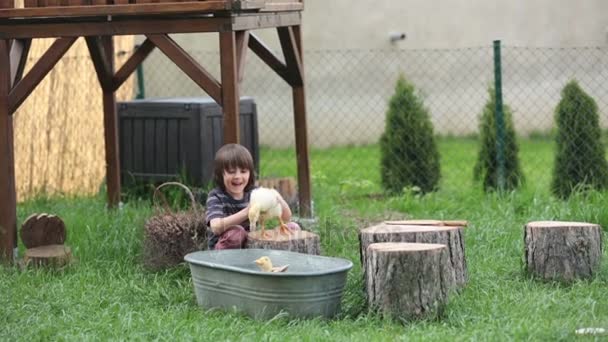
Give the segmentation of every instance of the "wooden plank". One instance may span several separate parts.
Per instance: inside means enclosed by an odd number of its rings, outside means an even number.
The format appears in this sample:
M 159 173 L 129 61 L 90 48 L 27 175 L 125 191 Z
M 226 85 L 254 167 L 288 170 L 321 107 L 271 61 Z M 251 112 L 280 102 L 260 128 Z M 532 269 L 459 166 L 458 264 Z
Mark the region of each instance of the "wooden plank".
M 297 163 L 300 212 L 301 217 L 312 217 L 312 197 L 311 192 L 310 169 L 307 129 L 306 106 L 306 101 L 303 68 L 302 69 L 302 83 L 299 85 L 292 86 L 294 115 L 295 136 Z M 300 61 L 303 62 L 303 55 L 301 31 L 301 27 L 297 26 L 293 28 L 293 33 L 295 44 L 299 48 L 297 51 Z
M 231 8 L 234 11 L 255 10 L 259 10 L 263 8 L 266 2 L 266 0 L 234 0 L 236 1 L 232 1 Z
M 9 57 L 10 69 L 9 90 L 22 79 L 23 74 L 29 51 L 31 44 L 31 39 L 24 39 L 20 40 L 13 40 L 9 43 L 10 47 Z M 9 115 L 8 120 L 8 133 L 7 135 L 11 141 L 9 141 L 8 148 L 9 154 L 8 159 L 13 161 L 11 166 L 9 163 L 9 179 L 12 184 L 13 190 L 8 192 L 11 197 L 10 203 L 14 203 L 16 207 L 16 186 L 14 162 L 14 143 L 12 140 L 14 139 L 13 126 L 13 116 Z M 14 251 L 13 255 L 14 257 L 18 247 L 18 245 L 16 218 L 13 230 L 13 245 Z M 12 113 L 9 107 L 9 114 L 12 114 Z M 2 110 L 0 110 L 0 115 L 2 115 Z M 0 221 L 0 227 L 2 224 Z
M 291 85 L 303 85 L 302 72 L 302 67 L 297 45 L 295 39 L 292 28 L 290 27 L 279 27 L 277 29 L 281 46 L 286 63 L 287 71 Z
M 124 110 L 120 118 L 119 117 L 120 122 L 119 127 L 119 140 L 121 167 L 123 171 L 121 174 L 124 183 L 130 183 L 132 180 L 128 174 L 123 170 L 134 171 L 133 164 L 134 155 L 133 150 L 133 118 L 124 116 Z
M 157 118 L 155 120 L 154 142 L 155 148 L 154 168 L 153 169 L 155 173 L 164 174 L 168 174 L 167 161 L 167 148 L 168 144 L 167 135 L 167 119 Z
M 128 170 L 135 172 L 145 172 L 144 163 L 144 139 L 145 135 L 144 128 L 144 122 L 140 119 L 134 118 L 132 122 L 132 126 L 133 130 L 132 137 L 133 162 L 133 167 Z
M 114 91 L 112 77 L 113 77 L 110 65 L 113 63 L 113 55 L 107 56 L 104 51 L 101 41 L 101 37 L 94 37 L 85 37 L 85 38 L 97 76 L 101 86 L 104 91 Z
M 248 48 L 249 35 L 249 31 L 237 31 L 236 34 L 236 50 L 237 66 L 238 80 L 239 86 L 242 82 L 244 77 L 244 70 L 246 62 L 246 55 Z
M 274 12 L 272 13 L 265 13 L 245 14 L 234 16 L 232 16 L 232 25 L 231 29 L 234 31 L 251 30 L 279 27 L 301 25 L 301 12 Z
M 11 80 L 10 76 L 10 72 L 1 72 L 0 75 L 0 263 L 10 263 L 13 259 L 13 255 L 16 244 L 16 200 L 13 145 L 12 118 L 10 114 L 9 101 L 9 93 Z M 9 40 L 0 40 L 0 67 L 4 70 L 10 70 L 11 65 L 9 44 Z
M 289 84 L 290 82 L 288 73 L 286 65 L 282 61 L 254 34 L 250 32 L 250 37 L 248 46 L 254 53 L 278 75 Z
M 196 18 L 174 17 L 172 18 L 141 18 L 124 20 L 102 21 L 73 22 L 65 20 L 60 22 L 49 20 L 33 20 L 29 21 L 21 20 L 0 21 L 0 39 L 9 38 L 44 38 L 110 35 L 157 34 L 168 33 L 166 32 L 177 33 L 213 32 L 223 31 L 230 28 L 231 18 L 227 17 L 217 18 L 208 18 L 200 17 Z
M 221 103 L 222 93 L 221 84 L 208 72 L 184 50 L 166 34 L 160 35 L 147 35 L 148 39 L 153 43 L 187 75 L 213 98 L 217 103 Z
M 115 92 L 111 89 L 103 89 L 104 130 L 106 167 L 107 195 L 108 208 L 117 208 L 120 201 L 121 186 L 120 181 L 120 165 L 119 154 L 118 131 L 117 121 L 116 102 Z M 102 36 L 101 43 L 105 56 L 114 56 L 113 36 Z M 112 76 L 114 69 L 114 58 L 107 58 L 109 72 Z
M 271 12 L 292 11 L 303 11 L 304 7 L 303 3 L 292 2 L 290 3 L 268 3 L 259 11 L 266 12 Z
M 10 8 L 14 8 L 15 7 L 14 0 L 0 0 L 0 9 Z
M 119 89 L 120 87 L 136 69 L 149 55 L 153 50 L 156 46 L 147 38 L 136 50 L 115 74 L 112 80 L 113 90 L 115 91 Z
M 145 172 L 154 173 L 159 173 L 154 169 L 155 161 L 156 157 L 157 159 L 155 144 L 155 138 L 154 134 L 155 130 L 155 118 L 145 118 L 141 121 L 143 121 L 144 138 L 143 149 L 144 149 L 143 156 L 143 165 Z
M 196 13 L 212 13 L 216 11 L 223 11 L 230 8 L 226 1 L 199 1 L 177 2 L 153 3 L 121 4 L 115 4 L 111 5 L 105 4 L 105 0 L 94 0 L 101 2 L 90 5 L 60 7 L 56 2 L 47 3 L 47 7 L 34 7 L 20 8 L 0 9 L 0 18 L 25 18 L 48 17 L 64 17 L 62 18 L 94 16 L 101 17 L 111 15 L 134 15 L 157 14 Z
M 58 38 L 39 59 L 36 63 L 29 71 L 22 80 L 15 85 L 10 93 L 8 101 L 10 113 L 14 113 L 17 109 L 54 66 L 74 43 L 77 38 Z
M 236 58 L 236 40 L 234 32 L 219 32 L 220 48 L 220 57 L 222 88 L 222 98 L 219 104 L 222 106 L 224 127 L 224 143 L 239 143 L 240 135 L 239 112 L 240 108 L 237 65 Z
M 106 17 L 102 18 L 51 18 L 23 19 L 1 20 L 2 16 L 0 10 L 0 39 L 7 38 L 39 38 L 92 36 L 107 35 L 158 34 L 170 32 L 177 33 L 240 31 L 271 27 L 300 25 L 301 19 L 300 13 L 290 13 L 292 12 L 269 14 L 270 13 L 233 17 L 207 17 L 203 16 L 193 17 L 182 16 L 161 18 L 157 17 L 113 17 L 108 22 Z M 171 6 L 167 5 L 167 13 L 181 13 L 179 12 L 171 12 Z M 149 5 L 164 5 L 162 4 L 145 4 Z M 147 13 L 133 13 L 138 15 Z M 165 8 L 161 6 L 159 10 Z

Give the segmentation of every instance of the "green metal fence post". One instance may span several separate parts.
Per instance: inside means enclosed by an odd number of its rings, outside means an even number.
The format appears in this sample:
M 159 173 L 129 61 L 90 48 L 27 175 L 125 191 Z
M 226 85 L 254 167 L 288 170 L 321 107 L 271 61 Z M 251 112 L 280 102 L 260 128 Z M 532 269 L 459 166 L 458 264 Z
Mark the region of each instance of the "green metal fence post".
M 141 63 L 137 66 L 136 70 L 137 80 L 138 91 L 137 89 L 136 99 L 141 99 L 145 98 L 145 85 L 144 80 L 143 63 Z M 135 48 L 137 49 L 140 45 L 136 45 Z
M 494 87 L 495 91 L 495 112 L 496 134 L 496 151 L 497 173 L 497 184 L 499 190 L 503 190 L 505 183 L 505 154 L 504 150 L 505 134 L 505 127 L 503 107 L 502 90 L 501 49 L 501 44 L 500 40 L 496 40 L 493 42 L 494 50 L 494 79 L 495 83 Z

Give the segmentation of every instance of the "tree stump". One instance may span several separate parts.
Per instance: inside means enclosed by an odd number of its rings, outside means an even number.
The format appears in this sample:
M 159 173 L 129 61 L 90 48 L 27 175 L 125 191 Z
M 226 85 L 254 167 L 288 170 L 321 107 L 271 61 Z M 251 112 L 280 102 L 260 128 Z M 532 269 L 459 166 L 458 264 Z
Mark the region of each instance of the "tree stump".
M 58 244 L 59 245 L 64 243 L 66 239 L 66 230 L 64 222 L 57 216 L 44 213 L 39 214 L 32 214 L 23 222 L 20 232 L 20 236 L 23 243 L 26 248 L 33 248 L 42 246 Z
M 366 255 L 368 246 L 374 243 L 389 242 L 398 242 L 421 243 L 441 244 L 446 246 L 449 253 L 448 265 L 450 268 L 450 275 L 457 287 L 464 287 L 468 279 L 463 232 L 463 227 L 457 226 L 427 226 L 390 224 L 382 223 L 375 226 L 362 229 L 359 234 L 361 262 L 364 273 L 367 268 L 365 265 L 368 259 Z
M 26 248 L 24 258 L 24 265 L 59 267 L 69 264 L 72 258 L 70 248 L 64 245 L 66 238 L 66 230 L 65 223 L 57 216 L 45 213 L 33 214 L 28 217 L 21 226 L 20 235 L 22 242 Z
M 276 228 L 271 230 L 265 230 L 270 236 L 262 238 L 260 230 L 248 233 L 248 238 L 246 248 L 255 248 L 268 249 L 285 250 L 315 255 L 320 255 L 320 240 L 318 235 L 310 232 L 301 230 L 297 231 L 292 231 L 291 235 L 280 234 Z
M 25 251 L 24 260 L 25 265 L 61 267 L 70 264 L 72 255 L 70 247 L 63 245 L 47 245 L 38 247 L 30 248 Z
M 544 221 L 534 221 L 525 225 L 524 237 L 525 249 L 525 260 L 527 272 L 546 280 L 555 280 L 568 282 L 580 278 L 590 278 L 599 271 L 602 254 L 602 228 L 597 224 L 578 222 Z
M 437 317 L 442 311 L 448 299 L 449 293 L 455 286 L 451 275 L 449 251 L 445 245 L 437 244 L 405 243 L 374 243 L 367 246 L 366 281 L 366 291 L 368 303 L 373 310 L 377 310 L 384 316 L 406 320 Z

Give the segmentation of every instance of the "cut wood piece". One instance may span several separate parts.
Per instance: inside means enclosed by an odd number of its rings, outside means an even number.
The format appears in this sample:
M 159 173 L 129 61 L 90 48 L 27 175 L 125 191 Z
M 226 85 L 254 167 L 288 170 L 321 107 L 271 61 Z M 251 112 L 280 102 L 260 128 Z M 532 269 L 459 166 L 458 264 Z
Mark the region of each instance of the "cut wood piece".
M 366 251 L 368 246 L 373 243 L 390 242 L 431 243 L 446 245 L 449 252 L 449 265 L 451 269 L 450 275 L 458 287 L 463 287 L 468 280 L 464 241 L 464 228 L 460 226 L 431 226 L 409 225 L 399 225 L 382 223 L 371 227 L 361 229 L 359 234 L 361 262 L 363 270 L 367 269 L 365 265 L 367 260 Z
M 580 222 L 545 221 L 534 221 L 525 225 L 524 238 L 526 271 L 531 274 L 546 280 L 555 280 L 568 282 L 581 278 L 591 278 L 599 271 L 602 254 L 602 228 L 596 224 Z
M 70 263 L 72 258 L 70 247 L 63 245 L 48 245 L 44 246 L 26 249 L 24 257 L 25 265 L 59 267 L 64 266 Z
M 261 231 L 249 232 L 246 248 L 257 248 L 266 249 L 285 250 L 308 254 L 316 255 L 320 255 L 320 240 L 318 235 L 311 232 L 301 230 L 299 231 L 292 231 L 292 234 L 288 235 L 279 233 L 278 229 L 274 229 L 270 230 L 266 230 L 268 237 L 261 237 Z
M 410 220 L 388 221 L 384 221 L 385 224 L 392 225 L 421 225 L 442 226 L 452 226 L 465 227 L 468 225 L 468 221 L 464 220 L 443 220 L 421 219 L 416 220 Z
M 445 245 L 439 244 L 399 243 L 372 243 L 367 248 L 368 261 L 366 265 L 366 291 L 368 303 L 373 310 L 378 310 L 382 315 L 405 320 L 410 320 L 426 318 L 435 318 L 441 313 L 448 299 L 450 292 L 456 287 L 451 274 L 449 251 Z
M 64 222 L 57 216 L 44 213 L 39 214 L 32 214 L 25 220 L 21 227 L 20 236 L 22 241 L 26 248 L 33 248 L 48 245 L 59 245 L 64 243 L 66 239 L 66 228 Z

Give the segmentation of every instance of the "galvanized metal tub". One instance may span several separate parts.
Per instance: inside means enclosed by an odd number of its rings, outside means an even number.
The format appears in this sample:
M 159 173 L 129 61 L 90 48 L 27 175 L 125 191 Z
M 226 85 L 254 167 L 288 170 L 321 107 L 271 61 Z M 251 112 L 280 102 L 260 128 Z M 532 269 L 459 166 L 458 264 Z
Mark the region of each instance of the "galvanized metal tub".
M 348 271 L 354 266 L 351 261 L 345 259 L 305 254 L 280 250 L 258 249 L 241 249 L 239 250 L 202 251 L 188 254 L 184 257 L 190 266 L 197 303 L 205 308 L 235 309 L 258 319 L 267 319 L 284 312 L 293 317 L 331 317 L 338 313 Z M 262 272 L 253 261 L 263 256 L 269 256 L 274 266 L 289 265 L 288 269 L 281 273 Z

